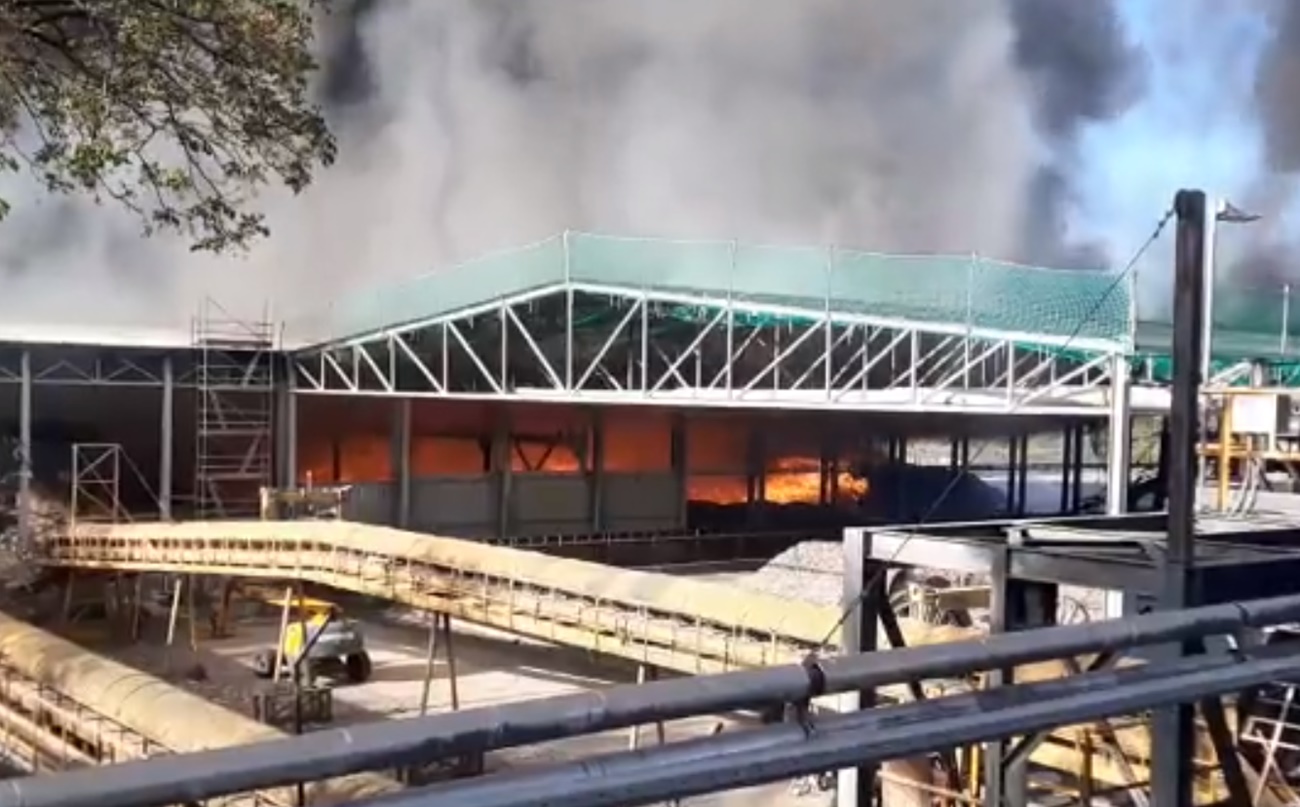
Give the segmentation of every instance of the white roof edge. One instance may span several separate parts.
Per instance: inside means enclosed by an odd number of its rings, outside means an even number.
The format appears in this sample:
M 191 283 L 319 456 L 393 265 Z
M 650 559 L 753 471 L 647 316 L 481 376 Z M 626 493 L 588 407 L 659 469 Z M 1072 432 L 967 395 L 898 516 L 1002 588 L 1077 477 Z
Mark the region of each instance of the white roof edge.
M 192 334 L 177 329 L 107 326 L 41 325 L 10 323 L 2 323 L 0 327 L 0 343 L 37 345 L 41 344 L 75 346 L 96 346 L 134 348 L 172 349 L 189 348 L 193 345 Z

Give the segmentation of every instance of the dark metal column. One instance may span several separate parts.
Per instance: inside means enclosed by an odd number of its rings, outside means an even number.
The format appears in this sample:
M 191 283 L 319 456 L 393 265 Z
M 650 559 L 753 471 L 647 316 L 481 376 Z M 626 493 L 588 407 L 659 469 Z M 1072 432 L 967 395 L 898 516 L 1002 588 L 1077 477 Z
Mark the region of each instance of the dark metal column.
M 167 354 L 163 359 L 162 390 L 160 406 L 159 472 L 157 481 L 158 501 L 160 516 L 164 521 L 172 519 L 174 462 L 174 374 L 173 357 Z
M 676 483 L 676 492 L 678 508 L 677 523 L 679 528 L 686 529 L 689 518 L 689 477 L 690 471 L 688 453 L 688 431 L 685 413 L 676 412 L 672 414 L 670 442 L 670 460 Z
M 1067 424 L 1062 432 L 1062 466 L 1060 492 L 1059 511 L 1063 516 L 1072 513 L 1071 498 L 1072 485 L 1071 479 L 1074 445 L 1074 424 Z
M 23 349 L 21 356 L 21 371 L 19 391 L 19 405 L 18 464 L 18 527 L 20 540 L 27 542 L 33 540 L 31 485 L 33 476 L 32 465 L 32 385 L 33 381 L 30 350 Z
M 1019 437 L 1018 461 L 1019 463 L 1017 485 L 1017 515 L 1024 516 L 1027 512 L 1027 485 L 1029 473 L 1029 438 L 1027 434 Z
M 1071 513 L 1077 513 L 1081 508 L 1083 500 L 1082 485 L 1085 450 L 1085 426 L 1081 423 L 1077 423 L 1074 427 L 1075 438 L 1074 443 L 1075 448 L 1072 460 L 1072 468 Z
M 1199 393 L 1203 346 L 1204 254 L 1207 208 L 1204 192 L 1181 190 L 1175 197 L 1176 229 L 1173 325 L 1173 381 L 1170 416 L 1169 507 L 1167 547 L 1163 567 L 1163 588 L 1159 602 L 1163 609 L 1181 609 L 1193 603 L 1192 578 L 1194 568 L 1196 477 Z M 1186 807 L 1192 804 L 1192 764 L 1194 748 L 1193 705 L 1187 704 L 1156 710 L 1151 731 L 1156 740 L 1152 754 L 1152 794 L 1154 807 Z M 1180 644 L 1167 649 L 1167 654 L 1181 656 L 1194 651 L 1190 645 Z
M 397 401 L 392 416 L 390 440 L 391 462 L 391 472 L 393 491 L 391 522 L 393 526 L 404 529 L 410 526 L 412 487 L 412 399 L 404 398 Z
M 995 555 L 991 570 L 989 629 L 992 634 L 1049 626 L 1055 623 L 1058 603 L 1058 587 L 1054 584 L 1014 579 L 1009 576 L 1011 548 L 1005 547 Z M 983 803 L 989 807 L 1022 807 L 1027 804 L 1027 760 L 1010 757 L 1012 740 L 1006 739 L 986 744 Z M 1014 668 L 991 670 L 987 679 L 990 688 L 1014 683 Z
M 490 467 L 496 482 L 497 526 L 497 537 L 510 537 L 514 526 L 513 459 L 514 446 L 513 423 L 509 410 L 503 407 L 497 414 L 490 450 Z
M 765 514 L 766 494 L 766 473 L 767 457 L 765 436 L 762 424 L 756 420 L 750 419 L 746 446 L 747 508 L 747 523 L 751 526 L 756 526 L 762 523 Z
M 1005 504 L 1005 510 L 1008 516 L 1013 516 L 1018 513 L 1017 498 L 1019 487 L 1017 476 L 1020 467 L 1019 456 L 1020 443 L 1018 437 L 1012 437 L 1008 439 L 1007 470 Z
M 879 609 L 887 606 L 885 573 L 882 566 L 870 560 L 871 534 L 862 528 L 851 528 L 844 531 L 843 544 L 844 570 L 842 608 L 849 614 L 841 628 L 840 645 L 843 653 L 874 652 L 879 644 Z M 876 802 L 875 794 L 878 766 L 870 765 L 838 771 L 835 807 L 873 807 Z M 876 693 L 874 689 L 840 695 L 840 711 L 871 709 L 876 705 Z
M 605 419 L 603 408 L 594 408 L 590 414 L 590 439 L 587 449 L 586 468 L 589 475 L 589 493 L 590 519 L 593 531 L 600 532 L 605 529 L 606 516 L 605 499 Z

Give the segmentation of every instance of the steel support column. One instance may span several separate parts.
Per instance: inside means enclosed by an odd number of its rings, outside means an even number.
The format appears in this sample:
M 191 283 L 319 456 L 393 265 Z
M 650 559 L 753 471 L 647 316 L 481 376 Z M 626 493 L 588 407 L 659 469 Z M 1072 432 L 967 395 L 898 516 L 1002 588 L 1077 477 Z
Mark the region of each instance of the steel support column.
M 1061 482 L 1059 494 L 1059 513 L 1066 516 L 1073 512 L 1071 497 L 1072 487 L 1071 473 L 1073 469 L 1073 457 L 1075 449 L 1074 440 L 1075 433 L 1073 424 L 1067 424 L 1062 432 L 1062 465 Z
M 1191 588 L 1194 570 L 1197 443 L 1200 377 L 1202 366 L 1205 287 L 1204 254 L 1208 211 L 1204 192 L 1183 190 L 1175 196 L 1176 230 L 1173 324 L 1173 380 L 1170 415 L 1170 462 L 1168 536 L 1163 565 L 1163 588 L 1159 603 L 1164 610 L 1184 609 L 1196 600 Z M 1182 704 L 1156 710 L 1151 733 L 1161 740 L 1154 744 L 1152 755 L 1152 799 L 1154 807 L 1187 807 L 1191 806 L 1194 744 L 1193 705 Z M 1176 643 L 1167 649 L 1168 656 L 1183 656 L 1195 650 L 1187 643 Z
M 21 355 L 19 396 L 18 473 L 18 525 L 20 540 L 27 542 L 32 540 L 32 508 L 31 493 L 32 471 L 32 375 L 30 351 L 24 349 Z
M 514 521 L 513 514 L 513 439 L 511 420 L 509 412 L 503 409 L 498 414 L 492 438 L 490 453 L 490 468 L 496 482 L 497 522 L 497 536 L 502 537 L 510 536 Z
M 1017 514 L 1023 516 L 1028 512 L 1027 503 L 1028 478 L 1029 474 L 1029 435 L 1023 435 L 1018 438 L 1020 445 L 1018 456 L 1019 463 L 1017 487 Z
M 1131 380 L 1127 358 L 1117 353 L 1111 360 L 1110 413 L 1108 423 L 1107 480 L 1107 515 L 1124 515 L 1128 508 L 1128 495 L 1130 480 L 1131 448 Z
M 1007 471 L 1005 497 L 1005 510 L 1008 516 L 1018 515 L 1020 511 L 1016 498 L 1019 488 L 1017 477 L 1020 466 L 1019 458 L 1020 442 L 1017 436 L 1008 437 L 1007 450 Z
M 411 466 L 412 440 L 412 402 L 409 397 L 398 400 L 393 415 L 391 442 L 392 457 L 391 462 L 394 490 L 392 522 L 396 527 L 404 529 L 408 527 L 410 522 L 412 481 Z
M 1108 422 L 1107 472 L 1106 493 L 1107 514 L 1111 516 L 1122 515 L 1127 512 L 1131 474 L 1132 417 L 1131 412 L 1131 379 L 1128 362 L 1124 356 L 1117 354 L 1112 358 L 1110 371 L 1111 383 L 1110 415 Z M 1125 599 L 1123 591 L 1106 591 L 1103 608 L 1105 618 L 1119 618 L 1123 616 Z
M 1004 548 L 995 555 L 991 576 L 989 628 L 991 635 L 1055 625 L 1058 603 L 1058 585 L 1010 578 L 1010 549 Z M 1022 807 L 1028 802 L 1026 760 L 1008 757 L 1013 744 L 1009 738 L 985 744 L 984 804 L 990 807 Z M 1014 667 L 990 670 L 987 685 L 992 688 L 1015 683 Z
M 879 618 L 878 610 L 885 601 L 885 568 L 869 560 L 871 549 L 871 534 L 861 528 L 845 530 L 843 540 L 844 575 L 843 579 L 842 610 L 849 614 L 840 628 L 840 647 L 843 654 L 873 652 L 878 648 Z M 878 765 L 841 769 L 837 774 L 836 807 L 874 807 Z M 846 692 L 839 696 L 839 710 L 845 713 L 873 708 L 876 704 L 877 690 L 871 688 L 858 691 Z
M 1078 512 L 1082 505 L 1083 499 L 1082 485 L 1084 465 L 1086 428 L 1084 424 L 1079 423 L 1074 426 L 1075 434 L 1075 450 L 1073 458 L 1073 474 L 1071 495 L 1072 501 L 1072 512 Z
M 602 532 L 605 528 L 605 420 L 603 408 L 596 408 L 591 411 L 590 420 L 591 437 L 587 446 L 587 470 L 589 474 L 589 489 L 590 515 L 593 532 Z
M 677 521 L 679 526 L 684 528 L 688 520 L 688 501 L 689 495 L 688 484 L 687 433 L 685 417 L 681 412 L 673 413 L 671 424 L 671 449 L 670 454 L 672 469 L 676 483 L 676 491 L 678 507 Z
M 299 483 L 297 471 L 297 445 L 298 397 L 292 368 L 286 368 L 284 377 L 278 381 L 275 391 L 275 408 L 276 426 L 274 430 L 276 465 L 276 483 L 280 488 L 287 489 L 296 487 Z
M 763 430 L 751 418 L 747 432 L 746 453 L 747 503 L 747 523 L 752 526 L 760 523 L 765 511 L 764 507 L 766 500 L 766 448 Z
M 171 520 L 173 512 L 174 445 L 174 369 L 172 355 L 167 355 L 163 357 L 162 378 L 162 392 L 160 408 L 160 440 L 159 471 L 157 484 L 159 513 L 162 520 Z

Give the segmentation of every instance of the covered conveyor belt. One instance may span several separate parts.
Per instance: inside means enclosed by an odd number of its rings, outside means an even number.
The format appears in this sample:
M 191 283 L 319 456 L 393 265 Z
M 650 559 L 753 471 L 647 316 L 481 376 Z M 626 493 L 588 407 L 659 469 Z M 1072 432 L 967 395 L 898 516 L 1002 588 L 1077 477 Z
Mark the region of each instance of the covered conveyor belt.
M 94 744 L 115 746 L 105 760 L 119 762 L 159 754 L 192 752 L 283 738 L 282 733 L 176 687 L 160 679 L 89 652 L 79 646 L 12 617 L 0 613 L 0 657 L 25 679 L 22 687 L 6 689 L 5 695 L 15 706 L 27 706 L 44 688 L 59 693 L 63 702 L 55 704 L 62 729 L 97 730 L 106 726 L 123 727 L 129 734 L 105 731 L 102 736 L 80 738 Z M 359 774 L 310 785 L 305 789 L 309 805 L 338 804 L 397 790 L 396 780 L 372 774 Z M 289 806 L 296 804 L 296 793 L 291 789 L 260 793 L 256 803 Z M 93 724 L 70 712 L 73 708 L 99 718 Z M 43 712 L 51 708 L 44 703 L 38 708 Z M 89 763 L 94 755 L 82 754 Z
M 517 549 L 347 522 L 271 521 L 212 521 L 116 525 L 82 525 L 45 545 L 46 563 L 68 567 L 304 580 L 406 604 L 522 635 L 692 674 L 785 663 L 798 659 L 838 637 L 839 609 L 798 602 L 719 583 L 623 569 Z M 905 625 L 909 643 L 926 644 L 969 636 L 959 629 Z

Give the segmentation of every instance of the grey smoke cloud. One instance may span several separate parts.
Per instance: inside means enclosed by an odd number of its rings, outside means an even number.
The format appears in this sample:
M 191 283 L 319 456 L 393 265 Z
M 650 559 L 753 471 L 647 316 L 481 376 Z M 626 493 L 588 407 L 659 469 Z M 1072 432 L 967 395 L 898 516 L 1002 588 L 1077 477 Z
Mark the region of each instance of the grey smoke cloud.
M 1129 109 L 1143 95 L 1147 74 L 1146 54 L 1126 39 L 1115 5 L 1108 3 L 1074 3 L 1045 0 L 1009 0 L 1010 16 L 1016 34 L 1013 49 L 1014 61 L 1029 78 L 1037 126 L 1051 145 L 1053 159 L 1038 168 L 1028 191 L 1033 204 L 1025 225 L 1026 251 L 1032 258 L 1054 266 L 1095 268 L 1108 262 L 1104 243 L 1078 243 L 1066 237 L 1069 215 L 1078 203 L 1072 188 L 1072 176 L 1082 168 L 1076 146 L 1084 127 L 1113 120 Z
M 1300 107 L 1296 104 L 1300 96 L 1300 50 L 1300 4 L 1278 0 L 1265 11 L 1271 27 L 1271 35 L 1260 58 L 1255 88 L 1255 104 L 1262 131 L 1265 156 L 1268 167 L 1277 173 L 1291 174 L 1300 171 Z
M 1238 290 L 1254 290 L 1265 307 L 1276 304 L 1277 290 L 1284 285 L 1300 286 L 1300 264 L 1294 257 L 1300 250 L 1293 214 L 1300 173 L 1300 112 L 1295 101 L 1300 97 L 1300 4 L 1286 0 L 1253 0 L 1254 11 L 1267 25 L 1267 34 L 1249 83 L 1238 102 L 1233 87 L 1218 87 L 1210 103 L 1231 109 L 1238 107 L 1257 122 L 1263 161 L 1258 174 L 1248 178 L 1240 200 L 1241 206 L 1263 218 L 1239 232 L 1227 227 L 1221 239 L 1219 272 Z M 1210 39 L 1222 62 L 1241 58 L 1242 48 L 1233 41 L 1235 37 L 1225 35 Z M 1200 16 L 1208 31 L 1217 11 L 1207 4 Z
M 1015 0 L 969 3 L 933 0 L 658 0 L 652 4 L 582 0 L 352 0 L 322 24 L 322 91 L 342 143 L 341 161 L 301 198 L 264 197 L 274 235 L 243 260 L 189 255 L 179 243 L 139 241 L 134 221 L 115 211 L 62 200 L 26 201 L 0 233 L 0 266 L 8 276 L 0 316 L 127 319 L 162 325 L 185 323 L 204 290 L 242 311 L 270 297 L 282 311 L 570 228 L 636 235 L 739 239 L 771 243 L 830 243 L 899 252 L 957 252 L 1052 263 L 1095 263 L 1105 258 L 1096 245 L 1072 243 L 1065 226 L 1080 165 L 1075 142 L 1084 127 L 1119 115 L 1141 93 L 1142 55 L 1126 43 L 1110 0 Z

